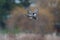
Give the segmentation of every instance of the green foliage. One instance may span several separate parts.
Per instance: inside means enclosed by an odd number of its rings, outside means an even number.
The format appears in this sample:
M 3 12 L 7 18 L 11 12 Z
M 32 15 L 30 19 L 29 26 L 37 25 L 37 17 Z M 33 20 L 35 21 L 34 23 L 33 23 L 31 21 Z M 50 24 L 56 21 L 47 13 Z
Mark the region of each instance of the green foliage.
M 10 10 L 11 11 L 13 7 L 13 2 L 12 4 L 11 0 L 0 0 L 0 22 L 0 26 L 3 28 L 3 27 L 3 26 L 1 26 L 2 24 L 3 25 L 5 24 L 4 21 L 7 20 L 7 15 L 10 14 Z M 6 27 L 4 25 L 4 28 Z M 4 24 L 1 23 L 3 22 Z
M 11 0 L 0 0 L 0 19 L 4 17 L 2 16 L 5 16 L 9 14 L 9 12 L 13 7 L 13 2 L 12 4 Z
M 17 4 L 14 3 L 14 0 L 13 1 L 12 3 L 12 0 L 0 0 L 0 19 L 4 17 L 2 16 L 4 16 L 8 15 L 10 10 L 11 10 L 16 6 L 21 6 L 22 8 L 22 6 L 26 8 L 30 5 L 29 0 L 23 0 L 25 1 L 21 0 L 20 0 L 21 2 L 21 3 L 17 5 Z
M 2 4 L 6 3 L 6 0 L 0 0 L 0 5 L 4 5 Z
M 24 6 L 22 7 L 28 7 L 30 5 L 29 0 L 25 0 L 23 3 L 23 0 L 19 0 L 22 2 L 18 4 L 15 3 L 15 0 L 0 0 L 0 23 L 2 20 L 2 22 L 6 20 L 7 20 L 7 15 L 9 15 L 11 10 L 16 6 L 22 6 L 20 7 Z
M 25 1 L 21 0 L 20 0 L 23 7 L 27 8 L 27 6 L 28 8 L 30 4 L 29 0 L 23 0 Z

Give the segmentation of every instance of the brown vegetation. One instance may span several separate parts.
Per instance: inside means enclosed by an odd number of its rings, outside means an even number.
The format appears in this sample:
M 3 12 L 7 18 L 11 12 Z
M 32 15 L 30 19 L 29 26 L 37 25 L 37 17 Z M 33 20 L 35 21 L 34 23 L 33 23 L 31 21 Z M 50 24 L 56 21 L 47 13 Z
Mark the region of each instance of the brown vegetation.
M 19 29 L 26 30 L 31 30 L 29 31 L 33 30 L 31 31 L 36 32 L 37 30 L 38 33 L 42 31 L 39 30 L 46 30 L 45 32 L 49 31 L 49 33 L 52 29 L 53 31 L 53 24 L 52 24 L 54 20 L 54 17 L 53 16 L 48 9 L 39 8 L 38 20 L 30 20 L 25 16 L 23 15 L 27 13 L 27 11 L 26 10 L 22 8 L 16 7 L 11 13 L 12 17 L 10 19 L 9 18 L 7 22 L 9 23 L 7 23 L 10 28 L 12 27 L 13 28 L 16 23 L 18 28 L 19 27 L 21 28 Z M 31 7 L 31 9 L 32 9 L 32 8 Z M 41 29 L 41 28 L 42 28 L 43 29 Z

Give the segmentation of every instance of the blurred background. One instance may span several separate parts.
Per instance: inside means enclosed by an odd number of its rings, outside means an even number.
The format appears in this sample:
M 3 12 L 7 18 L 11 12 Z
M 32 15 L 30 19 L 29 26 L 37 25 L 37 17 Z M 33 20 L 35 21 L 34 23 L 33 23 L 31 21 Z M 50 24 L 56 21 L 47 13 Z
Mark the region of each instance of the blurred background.
M 33 33 L 36 34 L 34 33 L 39 34 L 50 34 L 56 32 L 58 33 L 56 34 L 60 33 L 60 0 L 0 0 L 0 34 L 6 34 L 13 33 L 11 34 L 25 33 Z M 28 10 L 31 10 L 33 13 L 35 9 L 36 8 L 40 9 L 38 11 L 38 15 L 37 16 L 38 20 L 31 19 L 31 21 L 28 17 L 24 16 L 24 15 L 28 13 Z M 2 39 L 1 38 L 1 40 L 2 40 Z

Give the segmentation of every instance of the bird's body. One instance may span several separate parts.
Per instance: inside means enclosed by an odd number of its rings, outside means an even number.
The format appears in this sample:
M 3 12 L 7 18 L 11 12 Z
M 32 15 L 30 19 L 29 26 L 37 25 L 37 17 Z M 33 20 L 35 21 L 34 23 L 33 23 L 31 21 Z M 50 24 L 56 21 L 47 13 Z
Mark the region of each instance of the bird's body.
M 30 19 L 35 19 L 36 20 L 37 19 L 38 9 L 35 9 L 34 12 L 30 11 L 28 11 L 27 17 L 32 18 Z

